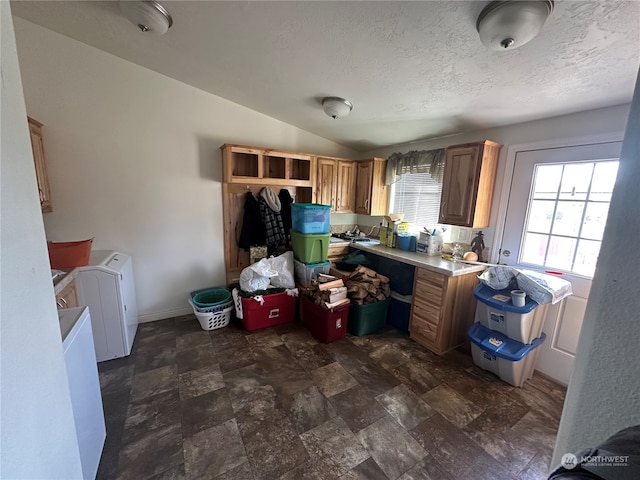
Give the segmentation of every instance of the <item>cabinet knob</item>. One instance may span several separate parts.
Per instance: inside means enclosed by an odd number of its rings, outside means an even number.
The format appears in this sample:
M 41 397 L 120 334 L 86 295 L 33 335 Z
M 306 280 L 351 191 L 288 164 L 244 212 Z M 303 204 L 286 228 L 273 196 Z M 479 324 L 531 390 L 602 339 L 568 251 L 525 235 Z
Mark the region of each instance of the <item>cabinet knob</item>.
M 365 208 L 368 212 L 369 209 L 369 205 L 370 201 L 371 200 L 367 199 L 365 201 Z

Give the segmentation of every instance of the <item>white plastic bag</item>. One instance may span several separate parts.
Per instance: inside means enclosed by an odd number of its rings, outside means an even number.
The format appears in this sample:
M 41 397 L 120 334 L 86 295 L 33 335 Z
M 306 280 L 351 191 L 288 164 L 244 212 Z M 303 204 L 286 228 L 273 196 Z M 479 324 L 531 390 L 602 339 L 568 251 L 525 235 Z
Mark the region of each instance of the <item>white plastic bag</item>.
M 294 271 L 294 259 L 292 250 L 278 256 L 267 259 L 271 266 L 272 270 L 277 271 L 277 276 L 271 277 L 271 285 L 275 287 L 288 289 L 295 288 Z
M 259 261 L 242 270 L 239 281 L 240 287 L 243 291 L 250 292 L 267 289 L 270 283 L 272 278 L 278 275 L 278 272 L 272 269 L 270 262 L 266 259 L 262 259 Z

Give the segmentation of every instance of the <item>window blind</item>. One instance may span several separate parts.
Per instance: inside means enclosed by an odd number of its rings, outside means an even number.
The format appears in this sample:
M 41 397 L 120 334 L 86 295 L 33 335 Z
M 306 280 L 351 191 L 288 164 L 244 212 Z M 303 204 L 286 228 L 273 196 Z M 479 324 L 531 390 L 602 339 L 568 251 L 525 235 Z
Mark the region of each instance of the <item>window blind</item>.
M 434 226 L 438 221 L 442 188 L 442 184 L 437 182 L 427 173 L 406 173 L 401 176 L 399 180 L 391 186 L 390 212 L 395 213 L 405 213 L 404 220 L 412 224 L 417 227 Z

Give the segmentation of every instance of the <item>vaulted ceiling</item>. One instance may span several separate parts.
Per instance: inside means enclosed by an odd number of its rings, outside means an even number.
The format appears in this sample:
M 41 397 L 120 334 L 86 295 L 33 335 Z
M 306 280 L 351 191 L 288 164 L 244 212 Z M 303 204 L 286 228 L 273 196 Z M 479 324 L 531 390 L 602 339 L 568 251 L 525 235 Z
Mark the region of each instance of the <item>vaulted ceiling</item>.
M 640 1 L 556 0 L 554 10 L 538 37 L 515 51 L 493 52 L 480 43 L 475 22 L 486 1 L 220 1 L 160 1 L 173 17 L 174 25 L 163 37 L 142 33 L 121 14 L 117 1 L 13 1 L 12 10 L 15 15 L 145 67 L 359 151 L 494 126 L 499 126 L 629 102 L 640 63 Z M 355 105 L 349 117 L 334 120 L 323 113 L 320 98 L 331 95 L 345 97 Z

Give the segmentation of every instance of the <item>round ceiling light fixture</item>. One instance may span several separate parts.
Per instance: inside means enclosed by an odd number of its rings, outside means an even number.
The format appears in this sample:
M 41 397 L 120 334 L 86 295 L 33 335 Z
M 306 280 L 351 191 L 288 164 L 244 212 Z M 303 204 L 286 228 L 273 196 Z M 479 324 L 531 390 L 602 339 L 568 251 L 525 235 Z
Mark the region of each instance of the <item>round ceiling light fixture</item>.
M 493 1 L 486 6 L 479 15 L 477 22 L 477 30 L 483 44 L 490 49 L 498 51 L 511 50 L 526 44 L 539 34 L 545 22 L 553 10 L 554 6 L 554 0 L 526 0 L 522 1 L 506 0 L 502 1 Z
M 335 119 L 342 118 L 346 116 L 350 113 L 353 108 L 352 103 L 345 99 L 340 97 L 325 97 L 322 101 L 323 111 L 329 116 Z
M 167 32 L 169 28 L 173 25 L 172 17 L 162 5 L 155 1 L 130 1 L 122 0 L 119 2 L 121 11 L 129 21 L 138 27 L 143 32 L 150 32 L 158 35 L 162 35 Z

